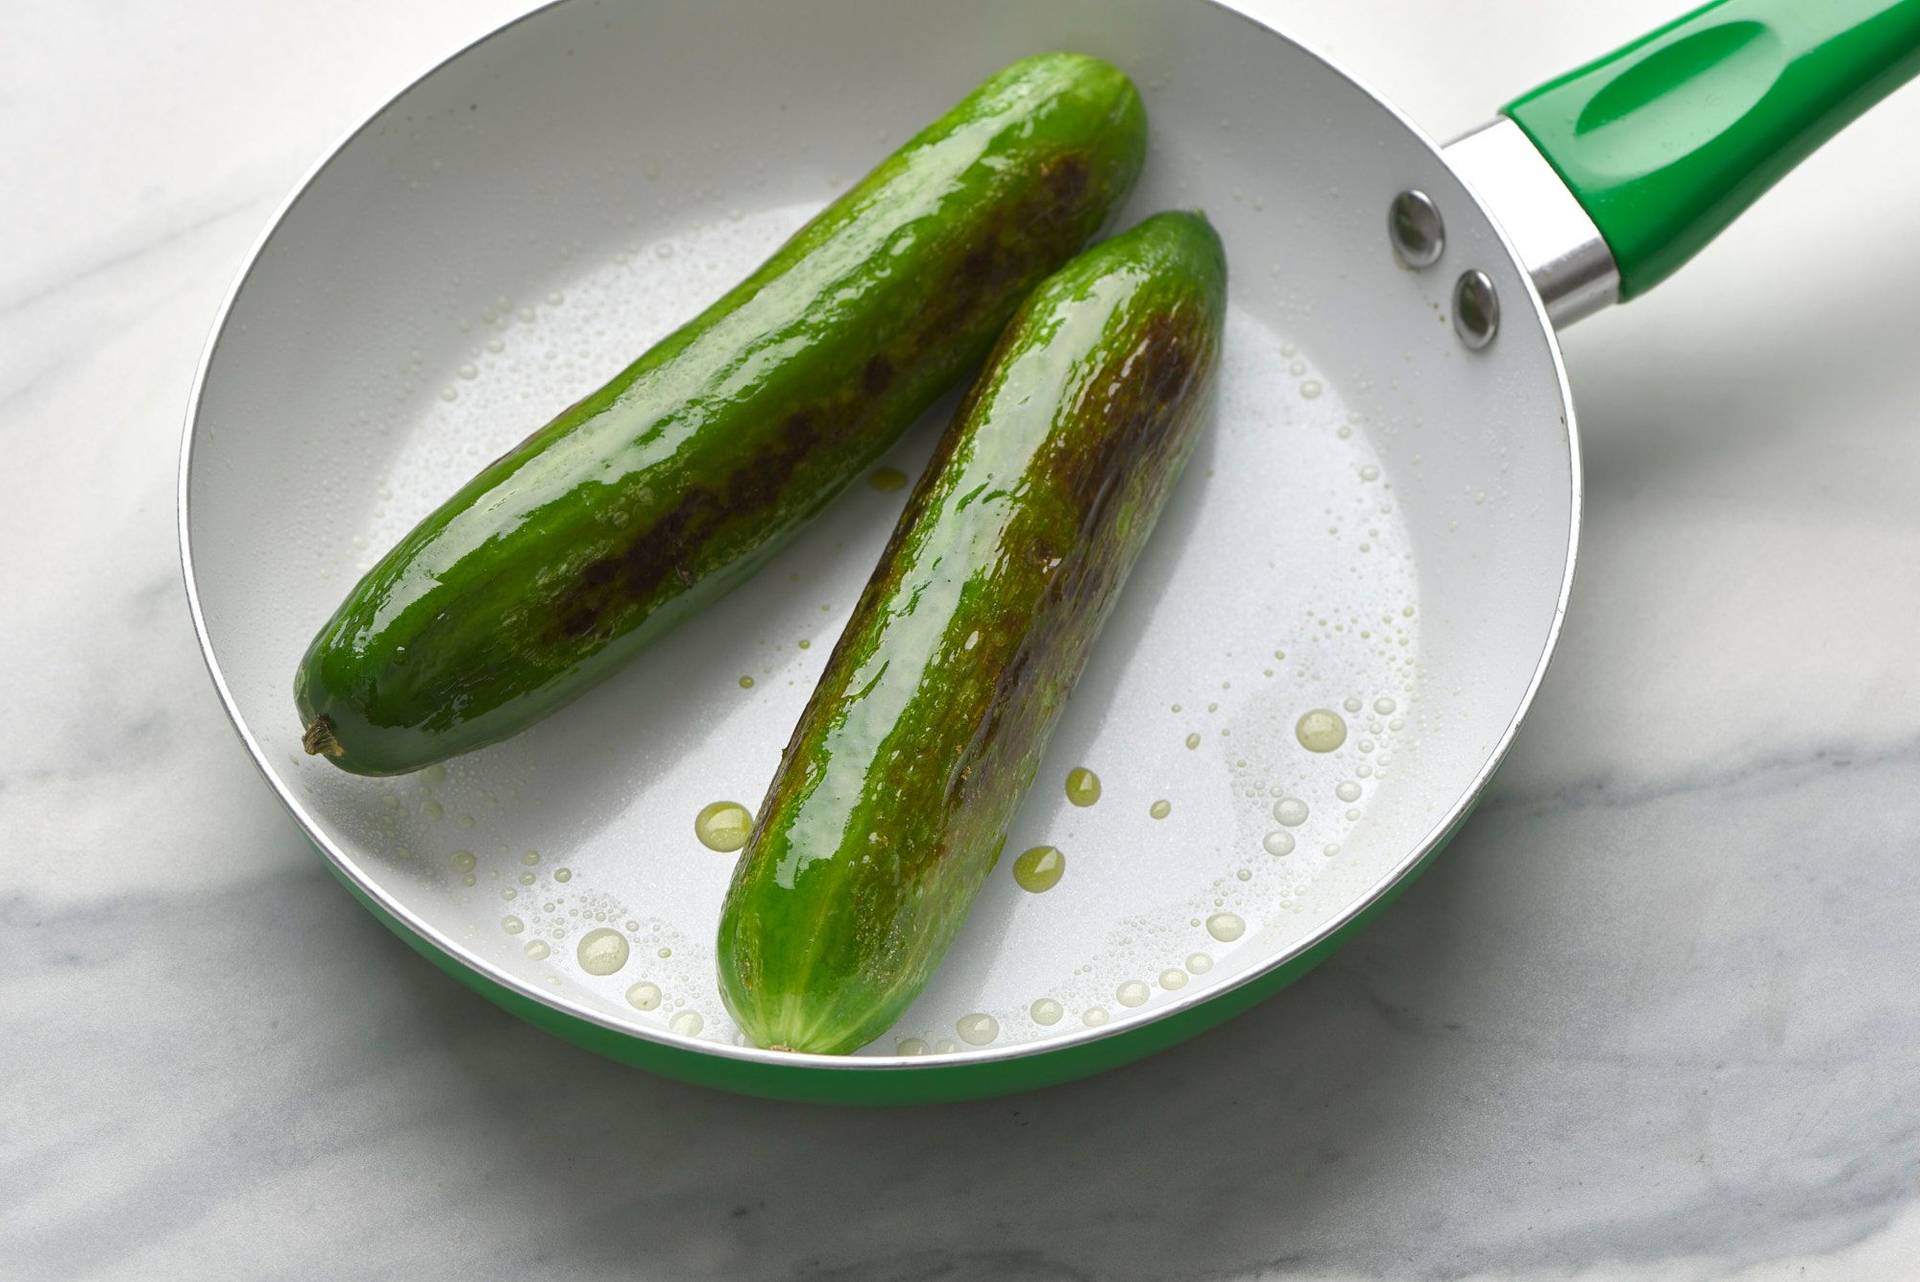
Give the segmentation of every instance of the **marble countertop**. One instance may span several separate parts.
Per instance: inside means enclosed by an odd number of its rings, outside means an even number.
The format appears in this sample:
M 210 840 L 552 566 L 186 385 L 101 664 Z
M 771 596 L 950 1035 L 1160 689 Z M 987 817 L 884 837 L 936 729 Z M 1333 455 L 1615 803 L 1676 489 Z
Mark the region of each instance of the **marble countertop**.
M 38 6 L 0 51 L 0 412 L 9 500 L 0 513 L 0 1075 L 0 1276 L 15 1278 L 725 1277 L 828 1280 L 1364 1278 L 1852 1279 L 1909 1276 L 1920 1251 L 1920 730 L 1912 639 L 1920 627 L 1920 264 L 1919 88 L 1900 94 L 1806 164 L 1670 285 L 1567 336 L 1587 448 L 1587 536 L 1559 660 L 1489 799 L 1433 870 L 1363 936 L 1310 978 L 1215 1033 L 1105 1078 L 1026 1097 L 919 1111 L 862 1112 L 754 1102 L 655 1079 L 595 1058 L 514 1021 L 421 962 L 345 895 L 257 777 L 213 697 L 184 610 L 174 532 L 175 457 L 192 368 L 226 283 L 282 195 L 331 141 L 423 66 L 523 6 L 524 0 L 208 4 Z M 1671 16 L 1675 0 L 1622 0 L 1609 6 L 1276 0 L 1269 9 L 1444 137 L 1475 123 L 1512 92 Z

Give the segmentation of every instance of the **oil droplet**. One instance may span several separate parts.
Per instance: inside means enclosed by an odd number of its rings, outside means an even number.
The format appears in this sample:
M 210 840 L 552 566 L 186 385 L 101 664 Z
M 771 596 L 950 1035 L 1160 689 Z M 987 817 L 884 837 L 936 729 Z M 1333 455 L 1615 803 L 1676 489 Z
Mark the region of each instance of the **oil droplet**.
M 1344 743 L 1347 736 L 1346 724 L 1339 714 L 1328 709 L 1315 709 L 1302 714 L 1296 725 L 1296 737 L 1302 746 L 1311 752 L 1322 753 L 1334 751 Z
M 1063 1017 L 1064 1009 L 1060 1003 L 1052 999 L 1042 998 L 1033 1002 L 1030 1008 L 1030 1016 L 1035 1023 L 1044 1026 L 1050 1026 L 1056 1023 Z
M 704 1021 L 699 1012 L 689 1009 L 676 1013 L 669 1022 L 669 1028 L 675 1033 L 689 1037 L 697 1035 L 703 1029 Z
M 941 1039 L 934 1044 L 934 1052 L 941 1054 L 955 1053 L 959 1048 L 952 1039 Z
M 1159 981 L 1162 988 L 1169 991 L 1177 990 L 1182 988 L 1188 983 L 1188 975 L 1184 970 L 1177 968 L 1169 968 L 1161 973 Z
M 476 857 L 471 850 L 455 850 L 450 856 L 452 866 L 464 872 L 473 870 L 476 865 Z
M 540 856 L 537 850 L 529 849 L 522 854 L 521 859 L 522 863 L 528 866 L 537 865 L 540 861 Z
M 1350 696 L 1343 701 L 1343 706 L 1348 713 L 1358 713 L 1362 708 L 1362 703 L 1360 698 Z
M 1178 703 L 1175 703 L 1170 706 L 1171 711 L 1176 714 L 1182 712 L 1182 705 Z
M 1089 1007 L 1083 1014 L 1082 1021 L 1085 1026 L 1096 1027 L 1106 1024 L 1110 1017 L 1106 1008 L 1099 1006 Z
M 1323 390 L 1322 384 L 1317 380 L 1307 379 L 1300 384 L 1299 389 L 1301 397 L 1309 400 L 1318 398 Z
M 444 764 L 436 763 L 425 768 L 422 772 L 423 781 L 429 786 L 436 786 L 445 781 L 447 777 L 447 771 Z
M 1244 932 L 1245 924 L 1242 918 L 1232 912 L 1220 912 L 1209 917 L 1206 922 L 1206 929 L 1214 938 L 1222 942 L 1231 942 L 1240 938 Z
M 1305 822 L 1309 813 L 1307 803 L 1296 797 L 1284 797 L 1274 805 L 1272 813 L 1276 821 L 1287 827 L 1296 827 Z
M 518 879 L 521 885 L 530 886 L 535 882 L 535 876 L 531 871 L 520 874 Z
M 1190 733 L 1186 738 L 1185 745 L 1189 750 L 1193 750 L 1197 749 L 1201 741 L 1201 736 L 1197 733 Z
M 629 957 L 629 943 L 621 933 L 610 928 L 602 927 L 587 932 L 580 940 L 576 951 L 579 964 L 589 975 L 602 976 L 614 974 L 625 965 Z
M 753 677 L 749 675 L 742 675 L 737 682 L 742 689 L 750 689 L 754 686 L 755 682 Z
M 1330 842 L 1325 845 L 1322 852 L 1324 856 L 1331 857 L 1337 855 L 1341 848 L 1338 842 Z
M 1191 954 L 1186 960 L 1185 967 L 1191 974 L 1198 975 L 1209 972 L 1214 964 L 1209 955 L 1202 953 Z
M 702 808 L 696 817 L 695 832 L 700 842 L 713 851 L 725 853 L 741 850 L 750 837 L 753 821 L 751 813 L 740 803 L 729 801 L 716 801 Z
M 509 915 L 502 919 L 503 929 L 509 934 L 520 934 L 524 929 L 524 922 L 516 915 Z
M 625 996 L 630 1005 L 641 1011 L 651 1011 L 657 1009 L 661 1003 L 662 997 L 661 989 L 654 983 L 647 981 L 634 983 L 626 992 Z
M 1149 808 L 1149 813 L 1151 817 L 1157 820 L 1166 818 L 1171 812 L 1171 805 L 1169 801 L 1163 799 L 1154 801 Z
M 421 817 L 429 821 L 438 821 L 444 816 L 444 809 L 438 801 L 429 799 L 422 803 L 420 812 Z
M 1101 782 L 1094 772 L 1084 767 L 1077 767 L 1069 771 L 1065 781 L 1065 792 L 1068 800 L 1077 807 L 1089 807 L 1096 803 L 1101 794 Z
M 456 817 L 456 824 L 463 828 L 472 828 L 475 824 L 475 818 L 469 813 L 462 813 Z
M 564 883 L 570 881 L 572 874 L 570 869 L 563 867 L 555 870 L 552 878 L 557 882 Z
M 538 960 L 548 957 L 551 952 L 548 944 L 540 940 L 534 940 L 526 944 L 523 950 L 526 956 L 531 959 Z
M 1146 1003 L 1152 992 L 1146 983 L 1136 980 L 1130 980 L 1119 985 L 1116 991 L 1116 998 L 1123 1006 L 1136 1007 Z
M 1390 697 L 1382 696 L 1374 701 L 1374 710 L 1383 717 L 1391 714 L 1396 710 L 1396 702 Z
M 810 639 L 803 638 L 798 641 L 798 648 L 805 650 L 810 648 L 811 644 Z
M 1261 843 L 1268 854 L 1281 858 L 1291 853 L 1295 847 L 1295 840 L 1292 834 L 1281 828 L 1268 832 Z
M 922 1056 L 928 1054 L 931 1046 L 924 1040 L 919 1038 L 906 1038 L 897 1043 L 896 1053 L 902 1056 Z
M 512 887 L 503 888 L 502 895 L 503 899 L 511 900 L 517 897 L 517 890 Z
M 663 946 L 659 949 L 657 954 L 660 958 L 665 959 L 670 958 L 673 954 L 672 948 Z
M 441 389 L 440 396 L 443 401 L 450 402 L 455 401 L 458 396 L 457 390 L 451 386 L 446 386 Z
M 1063 854 L 1055 847 L 1042 845 L 1031 848 L 1017 857 L 1013 864 L 1013 878 L 1022 889 L 1035 894 L 1043 893 L 1057 884 L 1063 875 L 1065 863 Z
M 999 1031 L 997 1019 L 989 1014 L 976 1012 L 964 1015 L 956 1021 L 955 1028 L 961 1039 L 971 1045 L 981 1046 L 989 1044 L 997 1038 Z
M 1370 482 L 1378 479 L 1380 472 L 1379 468 L 1373 464 L 1366 464 L 1361 467 L 1359 473 L 1362 480 Z
M 874 490 L 880 492 L 893 492 L 903 489 L 908 483 L 909 478 L 902 470 L 889 466 L 882 466 L 868 476 L 868 484 Z

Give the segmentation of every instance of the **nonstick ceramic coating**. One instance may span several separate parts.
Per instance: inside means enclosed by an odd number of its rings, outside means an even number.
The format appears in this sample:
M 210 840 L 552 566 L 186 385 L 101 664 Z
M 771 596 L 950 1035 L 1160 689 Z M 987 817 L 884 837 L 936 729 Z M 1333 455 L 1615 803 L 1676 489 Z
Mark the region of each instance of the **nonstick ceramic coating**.
M 200 373 L 182 473 L 182 529 L 190 591 L 215 681 L 264 774 L 345 881 L 389 923 L 450 972 L 541 1025 L 656 1070 L 760 1093 L 880 1100 L 992 1093 L 1092 1071 L 1198 1030 L 1301 971 L 1432 852 L 1485 784 L 1533 693 L 1558 629 L 1576 541 L 1579 472 L 1565 382 L 1546 317 L 1499 234 L 1424 136 L 1385 104 L 1285 37 L 1209 0 L 984 1 L 966 9 L 920 0 L 612 4 L 564 0 L 496 32 L 411 85 L 329 157 L 288 204 L 234 290 Z M 586 699 L 514 740 L 394 783 L 351 777 L 301 752 L 290 690 L 295 663 L 322 620 L 384 548 L 474 471 L 720 293 L 840 189 L 1001 64 L 1055 47 L 1101 54 L 1136 77 L 1153 121 L 1148 170 L 1120 223 L 1169 206 L 1204 208 L 1228 246 L 1232 308 L 1214 420 L 1097 650 L 996 871 L 938 977 L 888 1037 L 843 1060 L 740 1047 L 713 979 L 713 932 L 732 861 L 696 840 L 695 815 L 716 799 L 758 805 L 790 730 L 906 496 L 859 481 L 765 571 Z M 1395 263 L 1384 230 L 1388 201 L 1410 185 L 1430 193 L 1447 215 L 1446 270 L 1412 272 Z M 1504 303 L 1498 340 L 1469 352 L 1450 324 L 1450 283 L 1468 267 L 1488 272 Z M 1043 843 L 1065 852 L 1065 877 L 1042 895 L 1015 886 L 1012 855 Z M 1295 722 L 1313 708 L 1338 712 L 1348 732 L 1335 752 L 1306 751 Z M 582 937 L 604 927 L 626 941 L 626 962 L 603 976 L 581 964 Z M 951 408 L 942 405 L 885 462 L 915 476 Z M 1096 805 L 1070 805 L 1063 780 L 1082 765 L 1102 781 Z M 1303 822 L 1275 818 L 1286 800 L 1304 802 Z

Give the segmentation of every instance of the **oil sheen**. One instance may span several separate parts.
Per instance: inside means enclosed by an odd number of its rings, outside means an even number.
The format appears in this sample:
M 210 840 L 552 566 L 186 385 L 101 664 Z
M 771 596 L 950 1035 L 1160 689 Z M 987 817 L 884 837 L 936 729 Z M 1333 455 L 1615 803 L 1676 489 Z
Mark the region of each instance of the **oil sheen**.
M 1065 864 L 1064 855 L 1057 848 L 1050 846 L 1038 846 L 1025 851 L 1014 860 L 1013 875 L 1016 882 L 1022 889 L 1035 894 L 1043 893 L 1057 885 L 1063 876 Z
M 695 830 L 697 838 L 709 849 L 723 853 L 736 852 L 746 845 L 751 833 L 753 818 L 745 806 L 733 801 L 716 801 L 702 808 L 696 817 Z
M 1314 753 L 1328 753 L 1336 750 L 1345 742 L 1348 732 L 1346 723 L 1340 714 L 1329 709 L 1320 708 L 1308 711 L 1301 716 L 1296 724 L 1296 736 L 1301 746 Z

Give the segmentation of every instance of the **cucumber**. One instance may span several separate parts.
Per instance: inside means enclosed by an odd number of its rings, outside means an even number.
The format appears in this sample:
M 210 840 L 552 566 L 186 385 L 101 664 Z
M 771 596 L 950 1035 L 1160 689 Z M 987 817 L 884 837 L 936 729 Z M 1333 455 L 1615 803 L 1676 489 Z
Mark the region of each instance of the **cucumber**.
M 728 891 L 717 943 L 722 997 L 742 1029 L 761 1046 L 822 1053 L 850 1052 L 887 1030 L 922 987 L 955 935 L 1000 851 L 1070 690 L 1196 439 L 1220 344 L 1226 267 L 1219 239 L 1200 214 L 1164 213 L 1086 252 L 1040 286 L 1013 319 L 921 479 L 794 732 Z
M 399 774 L 505 738 L 580 695 L 673 625 L 743 580 L 984 355 L 1021 299 L 1093 236 L 1136 179 L 1145 150 L 1145 109 L 1126 75 L 1093 57 L 1060 53 L 1025 59 L 996 74 L 813 219 L 738 287 L 484 470 L 410 532 L 360 581 L 312 643 L 296 673 L 295 696 L 307 750 L 361 775 Z

